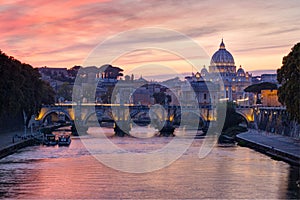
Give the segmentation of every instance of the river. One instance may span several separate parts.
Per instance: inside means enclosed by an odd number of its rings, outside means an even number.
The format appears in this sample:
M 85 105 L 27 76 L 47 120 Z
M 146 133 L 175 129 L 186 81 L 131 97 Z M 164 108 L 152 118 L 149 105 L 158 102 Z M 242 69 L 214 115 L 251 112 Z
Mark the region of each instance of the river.
M 70 147 L 46 146 L 33 146 L 22 149 L 16 153 L 0 160 L 0 198 L 35 198 L 39 199 L 68 198 L 74 199 L 97 198 L 105 199 L 128 198 L 138 199 L 145 198 L 155 198 L 172 199 L 176 198 L 185 199 L 197 198 L 238 199 L 244 198 L 251 199 L 281 199 L 300 198 L 299 191 L 296 182 L 299 177 L 299 168 L 291 166 L 284 162 L 274 160 L 253 150 L 239 146 L 231 147 L 214 147 L 208 156 L 203 159 L 198 158 L 199 149 L 204 139 L 197 139 L 180 158 L 170 165 L 162 169 L 152 172 L 136 174 L 123 172 L 107 167 L 92 156 L 87 150 L 79 137 L 73 137 Z M 157 137 L 146 139 L 131 138 L 127 137 L 123 138 L 114 137 L 109 140 L 120 147 L 128 149 L 133 152 L 149 148 L 158 148 L 170 142 L 172 138 Z M 93 140 L 93 136 L 85 136 L 85 140 Z

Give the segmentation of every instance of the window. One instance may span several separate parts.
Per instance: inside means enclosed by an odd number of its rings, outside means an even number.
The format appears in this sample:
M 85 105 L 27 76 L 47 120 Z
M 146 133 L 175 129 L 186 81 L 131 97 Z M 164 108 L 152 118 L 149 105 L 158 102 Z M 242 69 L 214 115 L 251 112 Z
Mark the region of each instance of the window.
M 207 97 L 207 94 L 205 92 L 204 94 L 204 98 L 206 101 Z

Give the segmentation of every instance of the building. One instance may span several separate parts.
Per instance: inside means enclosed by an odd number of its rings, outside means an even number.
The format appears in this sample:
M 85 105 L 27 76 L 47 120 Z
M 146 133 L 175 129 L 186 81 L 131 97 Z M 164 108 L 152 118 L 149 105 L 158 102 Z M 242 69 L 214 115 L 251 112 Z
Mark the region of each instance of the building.
M 226 50 L 225 45 L 223 39 L 222 40 L 219 49 L 213 55 L 210 63 L 209 70 L 204 66 L 201 71 L 190 77 L 185 78 L 191 82 L 198 81 L 203 81 L 201 80 L 217 83 L 221 86 L 220 91 L 220 100 L 226 100 L 235 102 L 241 105 L 249 105 L 249 99 L 251 94 L 244 92 L 244 90 L 247 86 L 251 85 L 252 75 L 244 71 L 241 65 L 237 70 L 235 63 L 234 58 L 230 52 Z
M 220 89 L 218 85 L 213 83 L 209 81 L 197 80 L 199 81 L 192 81 L 188 83 L 182 84 L 181 89 L 180 101 L 186 105 L 188 105 L 196 100 L 200 107 L 201 106 L 208 106 L 212 104 L 214 105 L 218 102 L 220 97 L 219 95 L 219 91 Z
M 40 73 L 40 74 L 48 76 L 63 76 L 67 77 L 68 76 L 68 72 L 67 68 L 51 68 L 44 66 L 46 67 L 42 67 L 38 69 Z
M 252 84 L 256 84 L 261 83 L 261 76 L 252 76 L 251 80 Z
M 278 84 L 277 78 L 277 74 L 262 74 L 261 77 L 261 82 L 267 82 L 274 83 Z
M 262 90 L 261 93 L 261 102 L 263 106 L 268 107 L 277 107 L 282 106 L 280 102 L 278 100 L 277 91 L 279 90 L 275 89 L 272 89 L 274 90 Z

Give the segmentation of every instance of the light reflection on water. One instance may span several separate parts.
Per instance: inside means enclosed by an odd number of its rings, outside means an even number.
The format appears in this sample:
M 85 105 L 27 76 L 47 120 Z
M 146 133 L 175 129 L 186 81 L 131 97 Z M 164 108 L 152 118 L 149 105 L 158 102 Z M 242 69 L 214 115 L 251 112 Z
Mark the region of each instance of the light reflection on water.
M 300 198 L 295 182 L 299 177 L 299 168 L 294 168 L 283 162 L 273 160 L 268 157 L 247 148 L 239 147 L 233 147 L 227 148 L 217 147 L 204 159 L 199 159 L 197 156 L 203 140 L 195 140 L 191 147 L 182 157 L 166 168 L 154 172 L 141 174 L 133 174 L 117 171 L 107 167 L 94 158 L 85 148 L 79 139 L 74 137 L 69 147 L 56 147 L 37 146 L 24 148 L 17 153 L 0 160 L 0 196 L 8 198 L 101 198 L 109 199 L 122 198 L 133 198 L 137 199 L 146 198 L 214 198 L 224 199 L 257 198 L 263 199 L 294 198 Z M 144 151 L 156 149 L 168 143 L 173 138 L 161 138 L 157 137 L 146 139 L 112 137 L 111 141 L 118 146 L 131 151 Z M 84 140 L 92 140 L 92 137 L 86 136 Z

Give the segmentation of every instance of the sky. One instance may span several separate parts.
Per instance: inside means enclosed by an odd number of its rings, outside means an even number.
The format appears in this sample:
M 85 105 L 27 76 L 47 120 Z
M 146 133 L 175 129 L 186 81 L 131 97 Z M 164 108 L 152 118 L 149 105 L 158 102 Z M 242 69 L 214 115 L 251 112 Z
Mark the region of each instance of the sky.
M 102 0 L 30 0 L 0 0 L 0 48 L 3 52 L 35 67 L 65 67 L 69 68 L 75 65 L 84 65 L 89 63 L 91 54 L 102 58 L 93 64 L 100 66 L 106 63 L 101 63 L 108 54 L 114 54 L 112 64 L 117 65 L 125 70 L 125 74 L 129 74 L 135 69 L 144 66 L 151 70 L 151 64 L 156 66 L 154 71 L 158 73 L 158 65 L 173 69 L 178 73 L 187 73 L 201 69 L 203 65 L 209 65 L 209 59 L 218 48 L 223 37 L 227 49 L 234 57 L 236 66 L 242 65 L 246 71 L 265 70 L 275 70 L 281 66 L 282 57 L 288 54 L 293 46 L 300 41 L 300 0 L 274 0 L 270 1 L 256 0 L 247 1 L 233 0 L 187 0 L 183 1 L 169 0 L 122 0 L 118 1 Z M 207 57 L 206 61 L 191 67 L 187 60 L 197 58 L 197 52 L 189 47 L 181 38 L 169 36 L 168 30 L 186 36 L 186 40 L 191 40 L 203 49 L 199 52 L 199 57 Z M 147 31 L 149 27 L 168 31 L 154 34 L 155 39 L 151 39 L 151 31 L 145 37 L 135 33 L 139 30 Z M 191 52 L 187 59 L 178 52 L 170 51 L 174 46 L 180 52 Z M 139 47 L 119 55 L 117 50 L 129 47 Z M 95 52 L 101 53 L 102 48 L 106 48 L 105 54 L 95 54 Z M 164 49 L 155 47 L 159 44 L 165 44 Z M 112 40 L 121 35 L 125 36 L 118 40 Z M 103 45 L 107 41 L 111 42 L 103 46 Z

